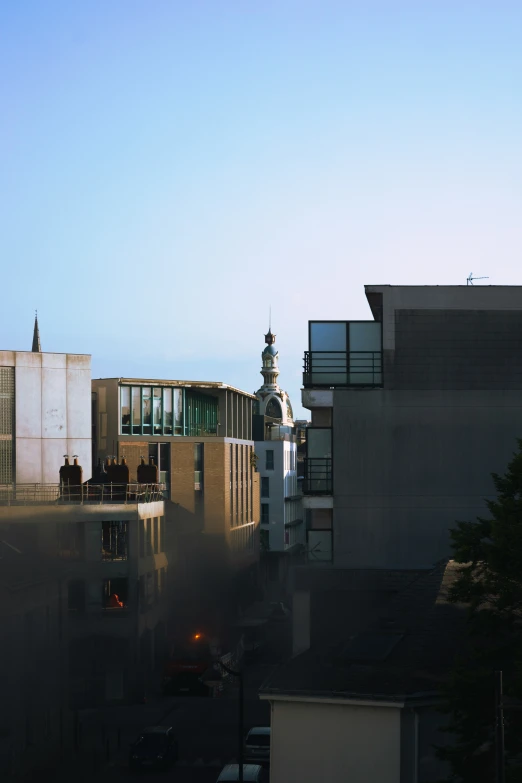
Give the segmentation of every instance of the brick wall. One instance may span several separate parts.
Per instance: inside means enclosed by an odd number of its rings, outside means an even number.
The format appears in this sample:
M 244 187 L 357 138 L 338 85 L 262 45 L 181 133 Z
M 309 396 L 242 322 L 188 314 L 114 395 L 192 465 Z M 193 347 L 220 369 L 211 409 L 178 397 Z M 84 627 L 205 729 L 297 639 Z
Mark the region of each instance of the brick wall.
M 222 442 L 215 443 L 205 442 L 204 447 L 204 489 L 203 493 L 205 528 L 205 532 L 212 535 L 223 535 L 227 528 L 225 512 L 225 498 L 229 493 L 225 491 L 226 486 L 225 482 L 228 481 L 228 463 L 227 454 L 229 450 L 228 445 Z
M 118 462 L 121 462 L 122 457 L 125 457 L 129 468 L 130 482 L 137 482 L 137 468 L 140 462 L 140 458 L 143 454 L 146 462 L 148 461 L 148 443 L 140 442 L 123 442 L 119 441 L 117 450 Z
M 522 310 L 436 310 L 402 309 L 395 311 L 395 351 L 384 351 L 385 388 L 396 389 L 522 389 Z

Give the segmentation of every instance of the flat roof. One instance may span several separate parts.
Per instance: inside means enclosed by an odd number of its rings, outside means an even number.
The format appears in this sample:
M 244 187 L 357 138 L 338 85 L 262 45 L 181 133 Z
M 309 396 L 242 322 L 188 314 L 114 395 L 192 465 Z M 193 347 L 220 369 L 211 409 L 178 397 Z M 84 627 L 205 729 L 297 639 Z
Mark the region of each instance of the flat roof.
M 522 285 L 496 285 L 488 284 L 471 285 L 465 284 L 441 284 L 443 285 L 435 284 L 364 284 L 365 289 L 397 288 L 446 288 L 450 289 L 461 288 L 493 288 L 516 289 L 522 289 Z M 474 280 L 480 279 L 477 276 Z
M 94 378 L 91 380 L 116 380 L 119 384 L 132 385 L 169 386 L 178 386 L 188 388 L 192 387 L 201 388 L 205 388 L 231 391 L 253 399 L 257 399 L 254 394 L 249 393 L 237 388 L 222 382 L 212 381 L 177 380 L 157 379 L 121 378 Z

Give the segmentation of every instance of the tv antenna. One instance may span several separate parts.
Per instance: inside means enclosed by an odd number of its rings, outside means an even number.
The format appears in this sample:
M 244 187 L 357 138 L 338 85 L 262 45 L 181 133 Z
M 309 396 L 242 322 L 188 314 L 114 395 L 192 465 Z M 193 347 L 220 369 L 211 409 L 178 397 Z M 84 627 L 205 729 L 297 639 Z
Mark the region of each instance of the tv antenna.
M 472 271 L 466 281 L 467 285 L 473 285 L 473 281 L 479 279 L 489 279 L 489 277 L 488 276 L 480 277 L 473 277 L 473 274 Z

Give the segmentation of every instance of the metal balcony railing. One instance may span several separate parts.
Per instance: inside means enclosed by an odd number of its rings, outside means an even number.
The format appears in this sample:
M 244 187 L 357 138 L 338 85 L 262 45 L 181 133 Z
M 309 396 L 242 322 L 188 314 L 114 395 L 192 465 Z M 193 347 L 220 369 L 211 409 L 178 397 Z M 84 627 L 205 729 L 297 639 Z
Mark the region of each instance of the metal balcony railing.
M 64 485 L 56 484 L 30 484 L 0 485 L 0 505 L 80 504 L 88 504 L 99 505 L 108 503 L 131 504 L 145 503 L 163 500 L 165 488 L 164 484 L 142 484 L 138 483 L 120 484 L 101 484 Z
M 304 388 L 320 387 L 351 387 L 364 386 L 375 387 L 382 386 L 382 351 L 305 351 L 304 358 L 303 384 Z
M 306 458 L 304 461 L 304 471 L 303 494 L 307 495 L 326 494 L 332 494 L 333 488 L 332 458 Z

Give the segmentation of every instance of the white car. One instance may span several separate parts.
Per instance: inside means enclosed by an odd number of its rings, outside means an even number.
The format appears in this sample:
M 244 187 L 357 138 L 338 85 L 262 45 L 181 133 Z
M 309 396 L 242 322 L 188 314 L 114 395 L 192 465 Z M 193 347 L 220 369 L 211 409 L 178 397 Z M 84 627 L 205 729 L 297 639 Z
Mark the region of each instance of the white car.
M 253 727 L 248 733 L 245 742 L 245 758 L 248 762 L 256 764 L 264 764 L 266 765 L 270 763 L 270 751 L 271 727 Z
M 266 774 L 261 766 L 252 764 L 243 764 L 243 777 L 244 783 L 264 783 L 267 779 Z M 224 767 L 215 783 L 236 783 L 239 779 L 239 764 L 229 764 Z

